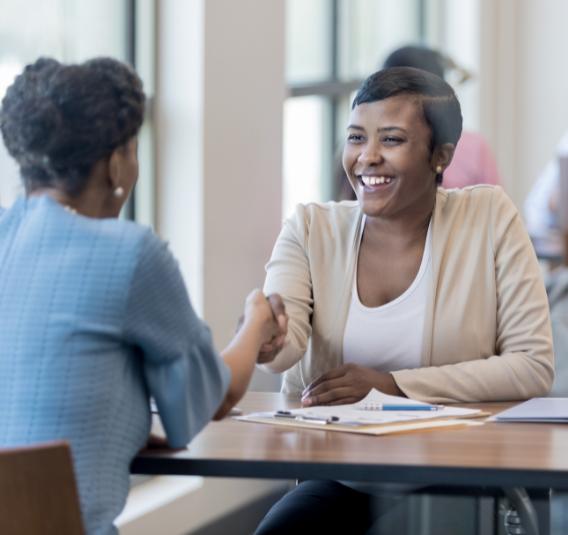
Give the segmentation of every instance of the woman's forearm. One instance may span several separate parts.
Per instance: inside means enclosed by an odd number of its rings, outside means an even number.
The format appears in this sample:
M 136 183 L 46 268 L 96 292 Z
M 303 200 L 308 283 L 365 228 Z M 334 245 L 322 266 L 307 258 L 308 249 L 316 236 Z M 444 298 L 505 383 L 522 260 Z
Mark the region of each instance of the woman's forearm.
M 248 387 L 256 363 L 256 359 L 261 345 L 261 339 L 262 323 L 254 318 L 245 322 L 243 326 L 226 349 L 221 352 L 221 357 L 231 372 L 231 381 L 225 398 L 214 417 L 214 419 L 222 419 L 229 411 L 244 395 Z
M 305 353 L 297 348 L 292 340 L 290 340 L 290 344 L 278 353 L 272 362 L 256 365 L 263 371 L 270 374 L 280 374 L 290 369 L 302 358 Z

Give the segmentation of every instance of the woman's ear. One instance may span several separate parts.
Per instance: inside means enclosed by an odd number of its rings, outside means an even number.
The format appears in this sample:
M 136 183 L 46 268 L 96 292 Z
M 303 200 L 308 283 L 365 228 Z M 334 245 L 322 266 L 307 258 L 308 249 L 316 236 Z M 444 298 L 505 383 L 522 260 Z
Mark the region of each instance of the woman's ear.
M 110 187 L 113 191 L 122 186 L 122 181 L 124 158 L 124 147 L 120 146 L 113 151 L 109 158 L 108 163 L 108 178 Z
M 455 145 L 450 143 L 446 143 L 436 148 L 433 160 L 434 168 L 438 175 L 437 167 L 441 167 L 443 172 L 450 164 L 453 158 L 455 151 Z

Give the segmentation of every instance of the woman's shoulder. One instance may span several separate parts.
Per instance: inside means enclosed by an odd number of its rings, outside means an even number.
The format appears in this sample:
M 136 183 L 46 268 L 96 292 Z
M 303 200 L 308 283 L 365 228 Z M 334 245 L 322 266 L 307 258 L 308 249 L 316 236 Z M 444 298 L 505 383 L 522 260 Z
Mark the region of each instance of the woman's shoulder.
M 470 235 L 487 233 L 491 238 L 494 244 L 498 243 L 508 230 L 514 227 L 518 232 L 526 233 L 518 211 L 514 204 L 500 186 L 484 185 L 476 185 L 461 189 L 445 190 L 438 188 L 435 215 L 439 220 L 438 227 L 450 232 Z M 512 221 L 516 221 L 516 225 L 511 225 Z
M 150 227 L 143 226 L 133 221 L 114 218 L 99 219 L 83 216 L 68 209 L 46 196 L 42 196 L 30 200 L 21 206 L 29 221 L 29 232 L 38 236 L 50 243 L 52 249 L 73 249 L 75 258 L 95 258 L 101 270 L 106 264 L 110 269 L 111 265 L 129 263 L 137 258 L 142 250 L 146 248 L 155 241 L 161 241 L 154 233 Z M 16 205 L 13 210 L 18 211 Z
M 127 220 L 111 218 L 107 219 L 93 219 L 82 217 L 82 223 L 87 226 L 92 226 L 95 232 L 105 239 L 110 240 L 115 240 L 139 242 L 146 240 L 154 236 L 159 239 L 150 227 L 143 225 L 131 220 Z
M 105 244 L 108 250 L 117 250 L 125 262 L 132 262 L 138 271 L 141 265 L 153 265 L 173 262 L 168 243 L 158 236 L 151 227 L 142 225 L 130 220 L 107 219 L 103 220 L 94 220 L 99 222 L 97 232 L 100 243 Z
M 470 186 L 462 188 L 458 188 L 444 189 L 443 187 L 439 187 L 437 191 L 438 195 L 449 197 L 452 196 L 455 198 L 472 198 L 476 199 L 490 197 L 498 190 L 504 194 L 503 189 L 499 186 L 487 184 L 479 184 Z
M 344 201 L 338 202 L 332 201 L 325 203 L 318 203 L 314 202 L 305 204 L 298 204 L 295 209 L 294 213 L 283 223 L 292 229 L 292 231 L 299 232 L 308 232 L 320 229 L 335 229 L 339 228 L 344 229 L 353 225 L 356 225 L 361 215 L 361 211 L 359 207 L 358 201 L 354 201 Z
M 516 214 L 517 210 L 513 203 L 500 186 L 478 184 L 480 185 L 469 186 L 462 189 L 457 188 L 453 189 L 438 188 L 437 193 L 437 202 L 443 204 L 445 210 L 453 211 L 454 210 L 481 210 L 485 209 L 493 211 L 495 209 L 503 215 L 507 214 Z

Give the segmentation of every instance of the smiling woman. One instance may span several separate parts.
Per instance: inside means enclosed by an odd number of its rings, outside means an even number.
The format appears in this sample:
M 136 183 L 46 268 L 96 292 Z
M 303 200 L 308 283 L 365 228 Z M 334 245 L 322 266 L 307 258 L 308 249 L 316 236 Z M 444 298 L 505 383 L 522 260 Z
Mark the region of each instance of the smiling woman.
M 303 406 L 353 403 L 365 397 L 373 387 L 389 394 L 435 403 L 521 400 L 549 394 L 554 374 L 552 341 L 546 294 L 533 248 L 516 209 L 500 187 L 477 186 L 447 191 L 438 187 L 460 137 L 462 122 L 459 104 L 451 87 L 442 79 L 424 71 L 405 67 L 381 70 L 364 82 L 353 104 L 343 156 L 344 167 L 358 200 L 324 204 L 298 205 L 294 216 L 286 221 L 267 268 L 265 293 L 280 292 L 289 315 L 289 346 L 262 368 L 271 373 L 285 372 L 283 391 L 302 392 Z M 288 494 L 267 517 L 256 533 L 319 532 L 328 527 L 336 532 L 366 533 L 375 520 L 369 495 L 377 490 L 330 482 L 305 482 Z M 350 523 L 353 507 L 361 509 L 364 522 L 356 531 Z M 345 511 L 345 519 L 336 512 Z M 326 517 L 332 525 L 324 526 Z

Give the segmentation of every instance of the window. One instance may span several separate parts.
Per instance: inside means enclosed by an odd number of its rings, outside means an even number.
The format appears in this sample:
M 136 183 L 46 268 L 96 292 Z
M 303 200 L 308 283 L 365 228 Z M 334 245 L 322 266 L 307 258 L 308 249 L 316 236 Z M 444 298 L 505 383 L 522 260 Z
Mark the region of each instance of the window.
M 130 28 L 130 45 L 131 55 L 129 61 L 134 67 L 142 80 L 145 93 L 147 98 L 145 119 L 138 136 L 139 179 L 126 207 L 128 217 L 144 225 L 155 226 L 155 148 L 154 127 L 155 63 L 155 48 L 156 38 L 155 31 L 156 9 L 155 0 L 129 0 Z
M 149 100 L 148 113 L 139 137 L 140 180 L 130 201 L 125 210 L 125 215 L 145 224 L 152 224 L 154 211 L 153 176 L 153 147 L 152 118 L 154 82 L 154 0 L 0 0 L 0 102 L 7 88 L 26 65 L 43 56 L 53 57 L 65 63 L 75 63 L 99 56 L 109 56 L 134 65 L 141 77 Z M 18 195 L 23 193 L 16 164 L 8 155 L 4 145 L 0 142 L 0 206 L 9 207 Z
M 401 46 L 427 41 L 435 47 L 430 36 L 436 33 L 437 3 L 419 0 L 287 0 L 286 29 L 286 76 L 290 96 L 284 105 L 284 156 L 283 215 L 288 218 L 298 202 L 324 202 L 337 197 L 342 185 L 334 177 L 334 166 L 339 160 L 352 100 L 361 83 L 371 74 L 377 71 L 390 52 Z

